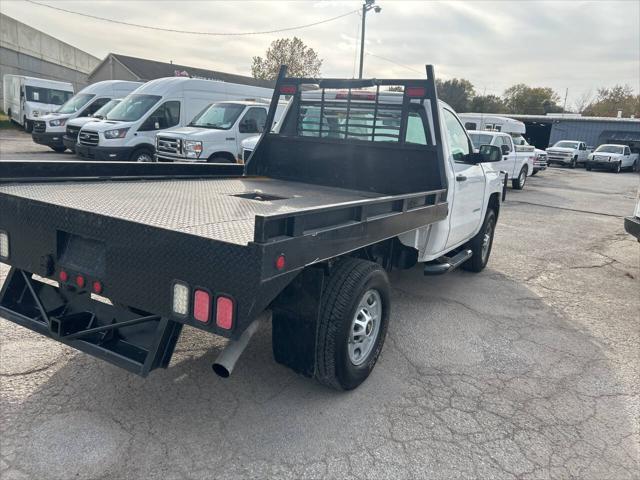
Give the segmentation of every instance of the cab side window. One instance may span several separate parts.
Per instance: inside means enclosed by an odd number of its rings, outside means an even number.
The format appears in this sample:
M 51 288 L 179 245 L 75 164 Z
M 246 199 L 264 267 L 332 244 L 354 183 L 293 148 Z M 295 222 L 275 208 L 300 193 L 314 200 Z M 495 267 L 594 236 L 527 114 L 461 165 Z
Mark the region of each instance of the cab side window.
M 99 109 L 111 100 L 110 98 L 98 98 L 83 110 L 81 114 L 79 116 L 83 117 L 85 116 L 89 116 L 96 112 Z
M 630 147 L 626 146 L 624 150 L 624 155 L 630 155 L 631 151 L 630 153 Z
M 513 143 L 511 138 L 507 136 L 503 136 L 505 137 L 502 137 L 503 141 L 503 144 L 508 146 L 509 147 L 509 151 L 512 152 L 514 150 Z
M 180 120 L 180 101 L 167 101 L 155 110 L 143 123 L 139 130 L 144 131 L 160 130 L 169 128 L 178 125 Z
M 445 125 L 447 132 L 448 146 L 454 161 L 464 161 L 465 157 L 471 152 L 470 143 L 464 128 L 452 112 L 444 108 L 443 110 Z
M 253 107 L 248 110 L 241 121 L 239 125 L 239 133 L 263 133 L 266 122 L 267 113 L 265 109 L 261 108 Z

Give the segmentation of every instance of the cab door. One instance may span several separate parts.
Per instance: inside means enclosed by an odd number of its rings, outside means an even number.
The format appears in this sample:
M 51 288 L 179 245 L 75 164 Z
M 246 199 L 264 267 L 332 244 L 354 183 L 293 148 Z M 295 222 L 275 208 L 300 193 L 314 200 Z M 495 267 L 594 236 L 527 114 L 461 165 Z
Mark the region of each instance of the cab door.
M 519 173 L 518 156 L 515 150 L 511 137 L 506 135 L 500 135 L 496 137 L 496 145 L 502 150 L 504 145 L 509 152 L 503 152 L 503 159 L 499 169 L 506 171 L 508 174 L 510 179 L 516 177 Z
M 240 154 L 242 141 L 248 138 L 262 133 L 266 124 L 267 110 L 265 107 L 250 107 L 245 112 L 238 122 L 236 137 L 236 154 Z
M 480 227 L 482 220 L 482 208 L 484 203 L 485 185 L 485 176 L 481 164 L 471 164 L 465 161 L 468 154 L 473 151 L 471 142 L 464 128 L 454 113 L 446 108 L 443 108 L 443 118 L 445 126 L 445 137 L 448 144 L 449 157 L 448 161 L 453 166 L 454 180 L 449 186 L 450 190 L 449 197 L 450 206 L 449 223 L 449 233 L 446 245 L 449 248 L 471 238 Z

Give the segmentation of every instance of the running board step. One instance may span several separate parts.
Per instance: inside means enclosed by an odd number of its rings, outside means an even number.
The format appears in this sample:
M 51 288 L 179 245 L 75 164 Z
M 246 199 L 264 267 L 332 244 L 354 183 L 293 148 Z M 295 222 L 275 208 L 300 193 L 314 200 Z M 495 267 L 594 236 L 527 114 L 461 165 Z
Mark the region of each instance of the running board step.
M 451 257 L 444 256 L 432 262 L 426 263 L 424 267 L 424 275 L 431 276 L 445 274 L 456 269 L 472 257 L 473 253 L 471 249 L 465 249 Z

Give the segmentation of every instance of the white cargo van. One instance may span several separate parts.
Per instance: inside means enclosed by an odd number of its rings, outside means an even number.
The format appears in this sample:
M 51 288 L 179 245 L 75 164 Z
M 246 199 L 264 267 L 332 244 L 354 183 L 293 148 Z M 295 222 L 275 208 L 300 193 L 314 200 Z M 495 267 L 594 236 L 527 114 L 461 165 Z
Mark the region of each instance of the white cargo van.
M 257 98 L 270 98 L 273 93 L 272 89 L 209 80 L 193 79 L 181 77 L 169 77 L 150 81 L 123 100 L 120 104 L 108 113 L 104 121 L 87 123 L 80 131 L 76 148 L 76 153 L 83 158 L 95 160 L 130 161 L 154 161 L 156 134 L 161 131 L 186 125 L 204 108 L 213 102 L 225 100 L 240 100 L 248 97 Z
M 3 111 L 15 122 L 22 125 L 26 132 L 31 132 L 33 125 L 33 121 L 56 110 L 74 95 L 74 89 L 71 83 L 18 75 L 5 74 L 3 78 Z
M 161 161 L 184 161 L 218 163 L 234 163 L 241 152 L 242 141 L 263 132 L 267 117 L 269 104 L 265 102 L 247 101 L 227 101 L 212 104 L 199 113 L 187 126 L 162 132 L 156 135 L 156 160 Z M 287 103 L 280 103 L 277 107 L 274 120 L 278 123 Z
M 67 121 L 66 128 L 63 138 L 63 143 L 66 148 L 75 153 L 75 149 L 79 132 L 82 127 L 87 123 L 94 121 L 99 121 L 105 119 L 107 113 L 111 111 L 114 107 L 122 101 L 121 97 L 116 99 L 112 99 L 100 108 L 94 113 L 88 116 L 78 117 Z
M 66 148 L 63 142 L 63 136 L 65 132 L 66 122 L 77 117 L 86 117 L 94 113 L 112 99 L 124 97 L 137 88 L 143 83 L 117 80 L 109 80 L 95 83 L 84 88 L 66 102 L 54 113 L 42 117 L 34 122 L 32 137 L 34 142 L 51 147 L 55 152 L 63 152 Z

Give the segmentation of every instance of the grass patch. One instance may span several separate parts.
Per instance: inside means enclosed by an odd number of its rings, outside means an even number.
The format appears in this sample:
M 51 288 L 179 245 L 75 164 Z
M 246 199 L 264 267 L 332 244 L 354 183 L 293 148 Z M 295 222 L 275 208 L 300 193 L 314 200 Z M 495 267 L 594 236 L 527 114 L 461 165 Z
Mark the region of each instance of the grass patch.
M 0 129 L 16 128 L 16 125 L 11 122 L 10 119 L 4 112 L 0 111 Z

